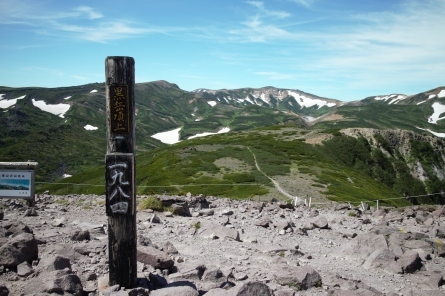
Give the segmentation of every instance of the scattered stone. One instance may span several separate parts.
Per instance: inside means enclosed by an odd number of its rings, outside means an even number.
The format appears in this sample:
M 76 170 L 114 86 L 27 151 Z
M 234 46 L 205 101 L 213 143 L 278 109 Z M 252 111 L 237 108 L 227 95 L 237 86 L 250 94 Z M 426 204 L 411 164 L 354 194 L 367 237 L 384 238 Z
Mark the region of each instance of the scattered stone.
M 195 289 L 189 286 L 176 286 L 174 287 L 168 287 L 161 289 L 155 290 L 150 292 L 150 296 L 170 296 L 174 295 L 189 296 L 199 296 L 199 292 Z
M 150 222 L 153 223 L 161 223 L 161 220 L 159 216 L 155 213 L 154 212 L 150 219 Z
M 289 266 L 284 266 L 274 274 L 276 281 L 281 285 L 295 288 L 297 290 L 306 290 L 312 287 L 321 287 L 322 283 L 320 274 L 314 269 L 311 266 L 307 265 L 305 266 L 297 266 L 293 267 Z
M 75 241 L 79 241 L 90 240 L 90 232 L 88 230 L 84 230 L 78 229 L 71 235 L 71 240 Z
M 38 216 L 38 214 L 36 210 L 34 209 L 36 208 L 30 208 L 26 210 L 24 215 L 25 217 L 32 216 Z
M 326 218 L 327 217 L 322 216 L 318 216 L 318 217 L 310 222 L 316 227 L 322 229 L 328 229 L 329 227 L 328 222 Z
M 164 252 L 157 249 L 151 246 L 143 246 L 139 245 L 137 248 L 137 261 L 146 264 L 150 265 L 156 269 L 166 269 L 171 267 L 174 265 L 174 261 Z
M 214 214 L 214 210 L 212 209 L 203 209 L 198 212 L 200 216 L 213 216 Z
M 26 277 L 34 272 L 31 266 L 27 261 L 23 262 L 17 266 L 17 275 L 21 277 Z
M 402 257 L 398 260 L 398 262 L 401 266 L 404 273 L 413 273 L 420 269 L 422 267 L 422 263 L 418 253 L 416 251 L 412 250 L 408 250 L 408 251 L 404 253 Z
M 172 214 L 181 216 L 190 217 L 192 216 L 189 208 L 187 202 L 182 202 L 184 203 L 176 203 L 171 205 L 171 206 L 173 209 Z

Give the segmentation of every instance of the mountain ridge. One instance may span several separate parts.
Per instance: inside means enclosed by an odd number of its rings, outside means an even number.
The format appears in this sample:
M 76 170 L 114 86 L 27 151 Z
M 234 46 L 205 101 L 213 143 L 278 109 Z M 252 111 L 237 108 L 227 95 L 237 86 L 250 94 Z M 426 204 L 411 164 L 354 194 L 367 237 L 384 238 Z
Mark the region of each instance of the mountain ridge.
M 398 94 L 371 96 L 359 101 L 347 102 L 324 98 L 298 90 L 270 87 L 212 91 L 201 89 L 191 92 L 180 89 L 176 84 L 160 80 L 135 84 L 136 114 L 136 152 L 146 158 L 153 150 L 158 154 L 169 146 L 153 137 L 156 133 L 180 128 L 177 135 L 183 144 L 209 141 L 193 137 L 230 130 L 228 134 L 221 134 L 211 137 L 216 140 L 238 138 L 240 144 L 256 135 L 261 138 L 269 133 L 271 138 L 274 133 L 313 134 L 323 140 L 316 145 L 325 145 L 327 138 L 322 136 L 341 131 L 344 137 L 351 136 L 344 132 L 347 128 L 402 131 L 408 131 L 418 134 L 438 136 L 445 125 L 441 109 L 445 104 L 445 87 L 438 87 L 423 93 L 407 96 Z M 52 182 L 66 175 L 90 174 L 90 169 L 100 171 L 105 151 L 106 131 L 105 112 L 105 83 L 93 83 L 79 86 L 56 88 L 16 88 L 0 87 L 0 147 L 0 157 L 5 161 L 20 161 L 31 159 L 38 161 L 40 165 L 37 180 Z M 432 188 L 440 188 L 442 176 L 428 162 L 426 166 L 430 175 L 440 178 Z M 278 141 L 300 141 L 302 136 L 279 137 Z M 427 147 L 414 143 L 416 147 L 428 150 L 436 144 L 421 140 Z M 409 158 L 402 158 L 414 175 L 416 170 L 410 162 Z M 93 174 L 89 181 L 101 182 L 102 174 Z M 389 179 L 393 181 L 399 171 L 395 170 Z M 366 141 L 375 143 L 374 136 L 368 136 Z M 58 107 L 68 107 L 68 110 L 56 111 Z M 281 146 L 264 139 L 266 144 Z M 274 150 L 268 157 L 274 153 L 287 154 Z M 211 162 L 203 167 L 214 167 Z M 351 141 L 346 138 L 337 143 Z M 257 132 L 269 128 L 269 132 Z M 398 159 L 392 159 L 393 167 Z M 279 158 L 285 163 L 285 158 Z

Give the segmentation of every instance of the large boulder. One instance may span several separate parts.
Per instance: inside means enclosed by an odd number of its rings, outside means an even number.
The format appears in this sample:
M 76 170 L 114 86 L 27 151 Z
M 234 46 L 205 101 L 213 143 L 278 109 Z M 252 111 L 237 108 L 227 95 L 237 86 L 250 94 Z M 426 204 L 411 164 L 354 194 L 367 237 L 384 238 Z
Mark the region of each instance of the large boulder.
M 272 296 L 274 295 L 271 289 L 264 283 L 257 281 L 251 281 L 253 282 L 248 282 L 240 285 L 240 286 L 233 288 L 233 291 L 229 290 L 229 295 L 240 296 L 252 296 L 250 295 Z
M 150 292 L 150 296 L 169 296 L 173 295 L 190 296 L 198 296 L 199 292 L 195 289 L 189 286 L 175 286 L 173 287 L 168 287 L 161 289 L 155 290 Z
M 388 247 L 384 234 L 377 234 L 372 232 L 370 233 L 366 233 L 360 234 L 353 239 L 342 244 L 337 250 L 333 252 L 334 256 L 347 258 L 352 259 L 363 260 L 367 259 L 370 254 L 376 250 L 381 249 L 387 249 Z
M 33 234 L 29 233 L 21 233 L 16 236 L 10 239 L 0 247 L 0 265 L 10 268 L 14 268 L 21 263 L 26 261 L 31 262 L 38 259 L 38 245 L 36 240 Z
M 49 272 L 45 272 L 41 273 L 38 277 L 33 278 L 27 282 L 24 290 L 24 294 L 27 295 L 45 293 L 65 294 L 65 292 L 70 293 L 67 295 L 83 296 L 83 287 L 80 278 L 76 275 L 72 273 L 68 268 L 63 270 L 58 270 Z
M 276 281 L 281 285 L 286 286 L 293 287 L 298 290 L 306 290 L 312 287 L 320 287 L 322 283 L 321 277 L 319 273 L 309 265 L 304 266 L 297 266 L 293 267 L 289 266 L 284 266 L 274 274 Z
M 146 264 L 153 266 L 156 269 L 168 269 L 174 265 L 174 261 L 166 253 L 155 248 L 151 246 L 143 246 L 139 245 L 137 248 L 137 261 Z
M 418 252 L 417 252 L 413 250 L 408 250 L 408 251 L 404 253 L 402 257 L 398 260 L 398 262 L 401 266 L 405 274 L 406 273 L 413 273 L 418 270 L 422 267 L 422 263 L 420 258 Z

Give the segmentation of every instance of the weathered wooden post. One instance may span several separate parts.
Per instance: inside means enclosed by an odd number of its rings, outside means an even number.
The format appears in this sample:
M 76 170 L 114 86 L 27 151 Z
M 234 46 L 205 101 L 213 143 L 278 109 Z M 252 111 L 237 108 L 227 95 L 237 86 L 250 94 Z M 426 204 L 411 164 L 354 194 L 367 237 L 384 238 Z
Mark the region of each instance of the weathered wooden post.
M 105 59 L 107 124 L 107 147 L 105 180 L 106 178 L 106 213 L 108 217 L 109 280 L 110 285 L 119 285 L 126 288 L 132 288 L 136 282 L 137 273 L 136 204 L 135 167 L 135 156 L 134 152 L 135 142 L 135 122 L 134 118 L 135 110 L 134 87 L 135 82 L 134 59 L 130 57 L 122 57 L 112 56 Z

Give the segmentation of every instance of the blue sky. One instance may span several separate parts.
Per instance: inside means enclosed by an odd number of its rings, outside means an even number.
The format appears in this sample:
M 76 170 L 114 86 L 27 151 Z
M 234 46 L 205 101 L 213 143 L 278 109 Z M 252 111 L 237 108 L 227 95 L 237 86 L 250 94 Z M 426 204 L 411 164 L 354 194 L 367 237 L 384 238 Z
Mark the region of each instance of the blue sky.
M 71 86 L 104 81 L 104 61 L 107 56 L 132 56 L 136 64 L 136 82 L 146 82 L 163 79 L 176 84 L 184 90 L 274 86 L 280 88 L 297 89 L 317 95 L 347 101 L 362 99 L 368 96 L 396 93 L 414 94 L 445 85 L 445 0 L 278 0 L 256 1 L 226 0 L 124 0 L 91 1 L 77 0 L 0 0 L 0 85 L 14 87 L 34 86 L 47 87 Z

